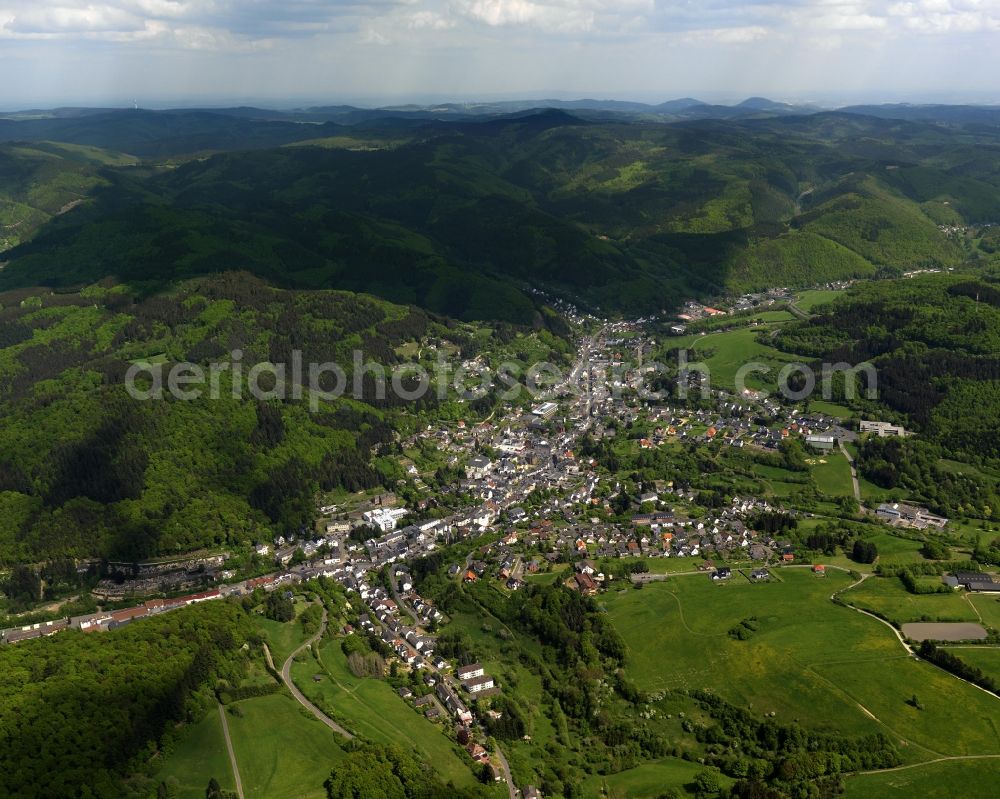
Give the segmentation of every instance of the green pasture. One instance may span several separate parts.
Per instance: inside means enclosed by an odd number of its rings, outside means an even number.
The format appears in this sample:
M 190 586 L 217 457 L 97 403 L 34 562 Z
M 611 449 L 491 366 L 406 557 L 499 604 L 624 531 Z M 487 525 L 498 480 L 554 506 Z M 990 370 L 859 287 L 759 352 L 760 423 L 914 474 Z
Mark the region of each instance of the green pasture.
M 235 786 L 217 709 L 213 707 L 202 719 L 185 727 L 155 776 L 155 781 L 175 786 L 177 799 L 204 799 L 206 787 L 211 778 L 216 778 L 223 789 L 234 790 Z
M 292 677 L 305 695 L 322 707 L 330 708 L 334 717 L 355 734 L 380 743 L 394 744 L 414 753 L 421 761 L 432 763 L 443 779 L 461 785 L 470 785 L 475 778 L 465 760 L 458 754 L 457 747 L 444 733 L 446 722 L 435 724 L 423 717 L 422 713 L 396 694 L 393 688 L 384 680 L 356 677 L 350 672 L 338 638 L 325 640 L 320 648 L 321 664 L 305 653 L 293 663 Z M 321 682 L 315 682 L 313 677 L 321 674 Z
M 978 760 L 961 760 L 930 763 L 896 771 L 857 775 L 847 779 L 844 799 L 956 799 L 995 799 L 1000 778 L 1000 759 L 982 759 Z
M 973 609 L 959 592 L 923 594 L 910 594 L 897 577 L 873 577 L 842 595 L 846 601 L 860 608 L 874 612 L 898 624 L 923 621 L 960 622 L 977 622 L 978 618 Z M 939 584 L 940 577 L 927 578 Z
M 602 600 L 629 647 L 629 674 L 643 689 L 698 688 L 713 690 L 726 700 L 785 722 L 796 721 L 809 728 L 854 734 L 884 731 L 898 742 L 904 761 L 930 760 L 938 754 L 1000 753 L 1000 742 L 992 718 L 998 718 L 996 700 L 930 665 L 908 658 L 892 631 L 878 621 L 831 602 L 830 594 L 851 584 L 850 577 L 835 570 L 823 579 L 804 569 L 781 569 L 781 581 L 754 586 L 741 577 L 725 584 L 715 584 L 707 577 L 691 576 L 605 596 Z M 747 617 L 756 616 L 760 628 L 749 640 L 739 641 L 728 635 L 728 630 Z M 920 712 L 905 702 L 917 693 L 925 709 Z
M 229 727 L 245 793 L 246 799 L 324 799 L 323 784 L 333 767 L 343 759 L 345 753 L 338 743 L 339 737 L 307 712 L 292 698 L 285 694 L 276 694 L 235 703 L 242 717 L 227 713 Z

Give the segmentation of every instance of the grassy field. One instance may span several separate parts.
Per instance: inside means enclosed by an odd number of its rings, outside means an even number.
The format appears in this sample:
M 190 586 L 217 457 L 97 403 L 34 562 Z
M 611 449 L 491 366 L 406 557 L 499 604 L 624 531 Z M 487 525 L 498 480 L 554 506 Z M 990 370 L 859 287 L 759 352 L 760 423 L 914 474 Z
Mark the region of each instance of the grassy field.
M 1000 630 L 1000 597 L 982 594 L 977 595 L 970 595 L 967 601 L 971 602 L 975 607 L 985 626 Z
M 746 328 L 733 331 L 714 333 L 692 338 L 685 337 L 691 350 L 688 361 L 702 360 L 710 370 L 712 385 L 719 388 L 734 389 L 737 371 L 745 365 L 752 362 L 766 366 L 771 370 L 765 373 L 757 371 L 745 375 L 745 384 L 750 388 L 775 391 L 778 372 L 784 364 L 800 360 L 793 356 L 756 341 L 761 329 Z
M 836 571 L 818 579 L 806 569 L 783 569 L 780 583 L 752 586 L 743 576 L 720 586 L 701 576 L 682 577 L 663 583 L 607 595 L 602 599 L 629 647 L 631 676 L 641 687 L 650 690 L 679 687 L 711 689 L 730 702 L 764 713 L 774 712 L 779 721 L 797 721 L 811 728 L 853 734 L 884 731 L 896 740 L 905 761 L 932 759 L 937 751 L 947 755 L 1000 753 L 1000 740 L 991 718 L 998 717 L 996 700 L 930 666 L 908 658 L 890 630 L 874 620 L 830 602 L 830 594 L 850 584 L 850 577 Z M 751 640 L 737 641 L 727 631 L 748 616 L 757 616 L 760 627 Z M 905 703 L 916 692 L 927 709 L 918 712 Z
M 619 797 L 652 797 L 669 788 L 685 789 L 704 767 L 696 763 L 674 758 L 667 758 L 656 762 L 646 764 L 612 775 L 591 777 L 582 784 L 582 796 L 597 799 L 615 799 Z M 720 785 L 727 786 L 733 782 L 729 779 L 720 775 Z
M 830 662 L 815 665 L 815 670 L 829 680 L 839 694 L 861 705 L 882 722 L 883 730 L 893 736 L 905 759 L 911 756 L 919 760 L 942 756 L 1000 754 L 1000 701 L 927 663 L 906 658 L 884 659 L 877 663 Z M 916 695 L 923 709 L 916 709 L 907 701 Z
M 156 780 L 175 786 L 177 799 L 204 799 L 206 786 L 213 776 L 218 780 L 223 789 L 234 790 L 235 786 L 217 709 L 213 708 L 203 719 L 188 726 L 156 775 Z
M 988 675 L 993 677 L 1000 685 L 1000 648 L 988 646 L 961 646 L 957 647 L 948 647 L 949 651 L 970 665 L 978 668 Z
M 810 470 L 820 491 L 829 496 L 837 497 L 844 496 L 853 496 L 853 488 L 849 464 L 843 454 L 836 450 L 818 454 L 811 454 L 807 461 L 810 465 Z
M 815 307 L 832 301 L 844 292 L 837 290 L 807 290 L 800 293 L 796 298 L 795 304 L 802 310 L 809 314 Z
M 293 664 L 292 675 L 296 683 L 309 698 L 333 709 L 336 718 L 356 734 L 377 742 L 395 744 L 416 754 L 419 759 L 432 764 L 445 781 L 452 781 L 458 785 L 471 785 L 475 779 L 465 760 L 457 753 L 455 744 L 445 736 L 442 726 L 429 721 L 399 696 L 386 681 L 356 677 L 349 671 L 339 639 L 327 639 L 320 648 L 322 667 L 310 656 Z M 312 678 L 320 673 L 324 678 L 317 683 Z
M 266 634 L 269 648 L 275 663 L 279 668 L 281 663 L 301 644 L 310 637 L 304 633 L 301 625 L 296 622 L 286 623 L 274 621 L 263 617 L 255 617 L 256 625 Z M 296 602 L 296 609 L 298 613 L 306 606 L 304 602 Z
M 876 774 L 858 775 L 847 779 L 844 799 L 952 799 L 959 796 L 963 799 L 994 799 L 997 795 L 997 783 L 1000 778 L 1000 759 L 985 760 L 968 760 L 934 763 L 899 771 Z
M 708 687 L 736 704 L 774 713 L 785 723 L 796 718 L 822 729 L 860 732 L 870 729 L 863 712 L 830 695 L 826 682 L 811 671 L 807 664 L 824 660 L 823 653 L 833 641 L 850 641 L 856 645 L 852 659 L 888 658 L 899 655 L 898 643 L 872 629 L 870 620 L 830 603 L 830 593 L 851 583 L 849 576 L 836 572 L 819 579 L 806 569 L 782 569 L 780 582 L 752 586 L 742 575 L 725 584 L 715 584 L 705 576 L 691 576 L 605 596 L 603 600 L 630 649 L 630 675 L 645 689 Z M 761 621 L 759 632 L 749 641 L 735 641 L 727 632 L 738 622 L 754 614 Z M 830 658 L 844 657 L 844 649 L 840 647 Z
M 336 735 L 317 720 L 307 714 L 289 695 L 277 694 L 236 703 L 243 717 L 228 716 L 230 731 L 247 799 L 321 799 L 326 796 L 322 785 L 332 768 L 345 757 Z
M 922 542 L 904 538 L 887 533 L 883 533 L 866 539 L 877 546 L 879 555 L 879 562 L 885 564 L 899 564 L 924 562 L 925 558 L 920 552 Z
M 853 411 L 847 407 L 823 400 L 810 400 L 809 405 L 809 411 L 823 414 L 840 419 L 848 419 L 853 415 Z
M 907 592 L 900 581 L 894 577 L 875 577 L 844 594 L 844 599 L 861 608 L 875 612 L 899 624 L 920 621 L 979 621 L 974 610 L 959 593 L 929 594 L 912 594 Z

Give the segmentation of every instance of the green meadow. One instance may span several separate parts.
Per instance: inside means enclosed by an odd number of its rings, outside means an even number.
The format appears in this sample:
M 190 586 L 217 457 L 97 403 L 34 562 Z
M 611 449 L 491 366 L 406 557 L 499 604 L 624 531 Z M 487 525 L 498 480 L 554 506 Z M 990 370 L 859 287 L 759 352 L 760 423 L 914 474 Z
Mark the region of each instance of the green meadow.
M 697 763 L 674 758 L 666 758 L 659 761 L 646 764 L 611 775 L 601 776 L 593 776 L 583 783 L 581 796 L 596 799 L 610 799 L 614 797 L 649 797 L 658 796 L 666 787 L 684 788 L 692 783 L 695 777 L 704 767 Z M 728 778 L 720 775 L 720 784 L 726 786 L 733 781 Z
M 828 452 L 816 453 L 811 453 L 807 459 L 812 474 L 820 491 L 829 496 L 837 497 L 844 496 L 853 496 L 853 488 L 849 464 L 843 454 L 836 449 Z
M 877 545 L 879 556 L 879 564 L 899 564 L 925 562 L 925 559 L 921 553 L 922 542 L 897 536 L 890 533 L 882 533 L 865 539 Z
M 445 723 L 433 723 L 424 718 L 420 712 L 396 694 L 393 688 L 384 680 L 356 677 L 350 672 L 338 638 L 323 640 L 320 649 L 320 662 L 305 652 L 293 662 L 292 677 L 304 694 L 319 706 L 330 710 L 332 716 L 357 735 L 376 742 L 393 744 L 413 753 L 422 761 L 431 763 L 446 782 L 451 781 L 458 785 L 470 785 L 475 781 L 469 766 L 456 745 L 445 734 Z M 314 679 L 318 674 L 321 678 L 318 683 Z
M 948 651 L 970 665 L 980 669 L 985 674 L 992 677 L 1000 684 L 1000 647 L 992 646 L 980 646 L 966 645 L 964 646 L 947 647 Z
M 285 694 L 276 694 L 235 703 L 241 716 L 226 713 L 246 799 L 324 799 L 323 784 L 333 767 L 343 759 L 344 753 L 338 742 L 338 736 L 309 714 L 292 698 Z
M 831 302 L 844 292 L 837 290 L 807 290 L 797 294 L 795 305 L 805 312 L 810 313 L 818 306 Z
M 336 735 L 301 708 L 295 700 L 284 693 L 246 700 L 226 706 L 225 713 L 246 799 L 324 799 L 323 784 L 332 768 L 345 757 Z M 236 790 L 217 708 L 213 708 L 204 718 L 185 729 L 155 776 L 157 782 L 162 781 L 175 788 L 177 799 L 203 799 L 208 782 L 214 776 L 225 790 Z
M 268 646 L 275 664 L 280 669 L 281 665 L 293 651 L 305 641 L 309 636 L 305 634 L 301 625 L 297 622 L 285 623 L 276 621 L 260 616 L 255 618 L 256 625 L 266 634 Z M 297 599 L 295 605 L 297 615 L 308 605 L 300 599 Z
M 810 400 L 808 406 L 810 411 L 823 414 L 840 419 L 848 419 L 853 415 L 853 411 L 845 406 L 823 400 Z
M 163 782 L 175 788 L 177 799 L 204 799 L 208 782 L 214 777 L 225 790 L 234 790 L 235 786 L 217 709 L 213 707 L 200 721 L 190 724 L 182 733 L 155 776 L 157 782 Z
M 690 342 L 689 361 L 701 360 L 711 370 L 712 386 L 734 390 L 737 373 L 744 365 L 753 362 L 763 365 L 769 371 L 754 371 L 744 375 L 745 385 L 753 389 L 774 391 L 776 387 L 778 373 L 785 364 L 799 361 L 796 357 L 756 340 L 763 328 L 744 328 L 731 331 L 712 333 L 697 337 Z
M 983 594 L 969 596 L 968 601 L 973 604 L 984 625 L 1000 631 L 1000 596 Z
M 957 592 L 925 594 L 910 594 L 897 577 L 873 577 L 842 595 L 845 600 L 858 607 L 875 612 L 898 624 L 922 621 L 979 621 L 976 613 L 966 600 Z M 938 583 L 940 578 L 927 578 Z
M 806 569 L 781 569 L 781 581 L 753 586 L 742 575 L 725 584 L 715 584 L 705 576 L 689 576 L 606 595 L 602 600 L 629 648 L 629 674 L 642 689 L 695 688 L 711 689 L 729 702 L 763 713 L 773 713 L 779 722 L 797 722 L 809 728 L 859 735 L 880 731 L 893 736 L 905 761 L 921 761 L 942 755 L 1000 754 L 1000 739 L 992 719 L 999 718 L 997 700 L 933 667 L 908 657 L 892 632 L 881 623 L 830 601 L 830 594 L 851 584 L 850 576 L 836 571 L 821 579 Z M 733 626 L 752 615 L 758 619 L 759 629 L 749 640 L 736 640 L 727 633 Z M 906 703 L 916 693 L 926 709 L 918 711 Z
M 928 663 L 904 657 L 865 664 L 847 661 L 816 664 L 814 670 L 828 680 L 839 696 L 855 702 L 878 719 L 882 730 L 893 737 L 904 759 L 923 760 L 946 756 L 962 756 L 1000 753 L 1000 701 Z M 921 708 L 913 707 L 910 701 L 916 695 Z
M 844 799 L 950 799 L 994 799 L 997 795 L 997 784 L 1000 779 L 1000 759 L 984 759 L 980 760 L 961 760 L 932 763 L 896 771 L 857 775 L 847 780 Z

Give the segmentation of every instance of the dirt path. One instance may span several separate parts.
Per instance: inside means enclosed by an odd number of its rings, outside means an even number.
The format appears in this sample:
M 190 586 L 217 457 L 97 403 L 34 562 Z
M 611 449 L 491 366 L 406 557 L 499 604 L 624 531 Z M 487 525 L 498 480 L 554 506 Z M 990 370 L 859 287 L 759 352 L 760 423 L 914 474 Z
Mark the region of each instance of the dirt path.
M 857 774 L 881 774 L 909 770 L 943 762 L 954 761 L 979 760 L 1000 759 L 1000 754 L 994 754 L 990 755 L 945 756 L 926 761 L 889 768 L 870 771 L 857 772 Z
M 230 735 L 227 718 L 222 703 L 218 705 L 219 715 L 233 775 L 235 783 L 237 796 L 241 799 L 244 799 L 244 794 L 237 762 L 234 751 Z
M 513 782 L 511 773 L 507 759 L 498 744 L 495 751 L 506 780 L 508 789 L 509 799 L 516 799 L 517 794 L 517 790 Z
M 319 720 L 332 730 L 348 739 L 354 739 L 353 735 L 330 718 L 302 694 L 291 678 L 290 669 L 296 655 L 320 639 L 326 629 L 328 621 L 328 613 L 324 607 L 320 629 L 316 634 L 291 653 L 282 666 L 281 673 L 282 680 L 289 689 L 296 700 Z M 267 656 L 270 661 L 270 653 L 268 652 Z
M 870 612 L 857 607 L 845 601 L 843 605 L 857 612 L 872 618 L 891 629 L 900 643 L 906 650 L 909 655 L 938 669 L 950 676 L 996 699 L 1000 699 L 1000 695 L 944 669 L 930 661 L 919 657 L 912 646 L 908 644 L 902 632 L 886 620 Z M 861 580 L 831 595 L 831 600 L 835 600 L 838 594 L 842 594 L 858 585 L 872 575 L 862 575 Z

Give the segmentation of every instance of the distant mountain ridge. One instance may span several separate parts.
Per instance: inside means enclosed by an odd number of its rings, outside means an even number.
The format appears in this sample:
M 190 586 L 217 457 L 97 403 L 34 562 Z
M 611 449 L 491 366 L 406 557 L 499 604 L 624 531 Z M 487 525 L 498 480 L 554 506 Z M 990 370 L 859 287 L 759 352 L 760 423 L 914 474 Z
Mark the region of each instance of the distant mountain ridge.
M 89 108 L 36 109 L 0 114 L 0 142 L 29 141 L 56 141 L 97 147 L 149 159 L 194 155 L 222 151 L 264 149 L 304 141 L 373 130 L 398 133 L 444 123 L 486 123 L 511 117 L 536 115 L 547 110 L 559 111 L 584 121 L 670 123 L 706 120 L 759 120 L 806 117 L 832 113 L 953 126 L 976 125 L 1000 128 L 1000 106 L 887 104 L 847 106 L 833 111 L 809 104 L 794 104 L 755 96 L 733 105 L 712 104 L 690 97 L 670 100 L 656 105 L 630 101 L 589 99 L 571 100 L 519 100 L 477 103 L 450 103 L 363 108 L 350 105 L 315 106 L 289 110 L 252 107 L 184 108 L 162 110 Z
M 230 151 L 205 157 L 165 157 L 165 163 L 99 169 L 100 183 L 66 213 L 39 220 L 38 232 L 3 253 L 0 289 L 32 285 L 81 286 L 107 276 L 157 289 L 189 276 L 244 269 L 287 288 L 336 288 L 369 293 L 463 319 L 497 319 L 529 324 L 539 310 L 534 288 L 602 312 L 644 313 L 672 307 L 685 298 L 821 282 L 961 264 L 970 247 L 948 234 L 949 227 L 1000 222 L 1000 180 L 992 154 L 1000 151 L 1000 131 L 976 123 L 968 128 L 828 111 L 803 115 L 756 112 L 734 119 L 709 117 L 656 125 L 643 118 L 602 119 L 566 108 L 417 121 L 389 118 L 367 127 L 250 120 L 206 112 L 119 112 L 67 121 L 78 131 L 93 133 L 96 123 L 113 121 L 108 133 L 153 153 L 228 146 Z M 23 167 L 23 148 L 13 148 L 12 174 Z

